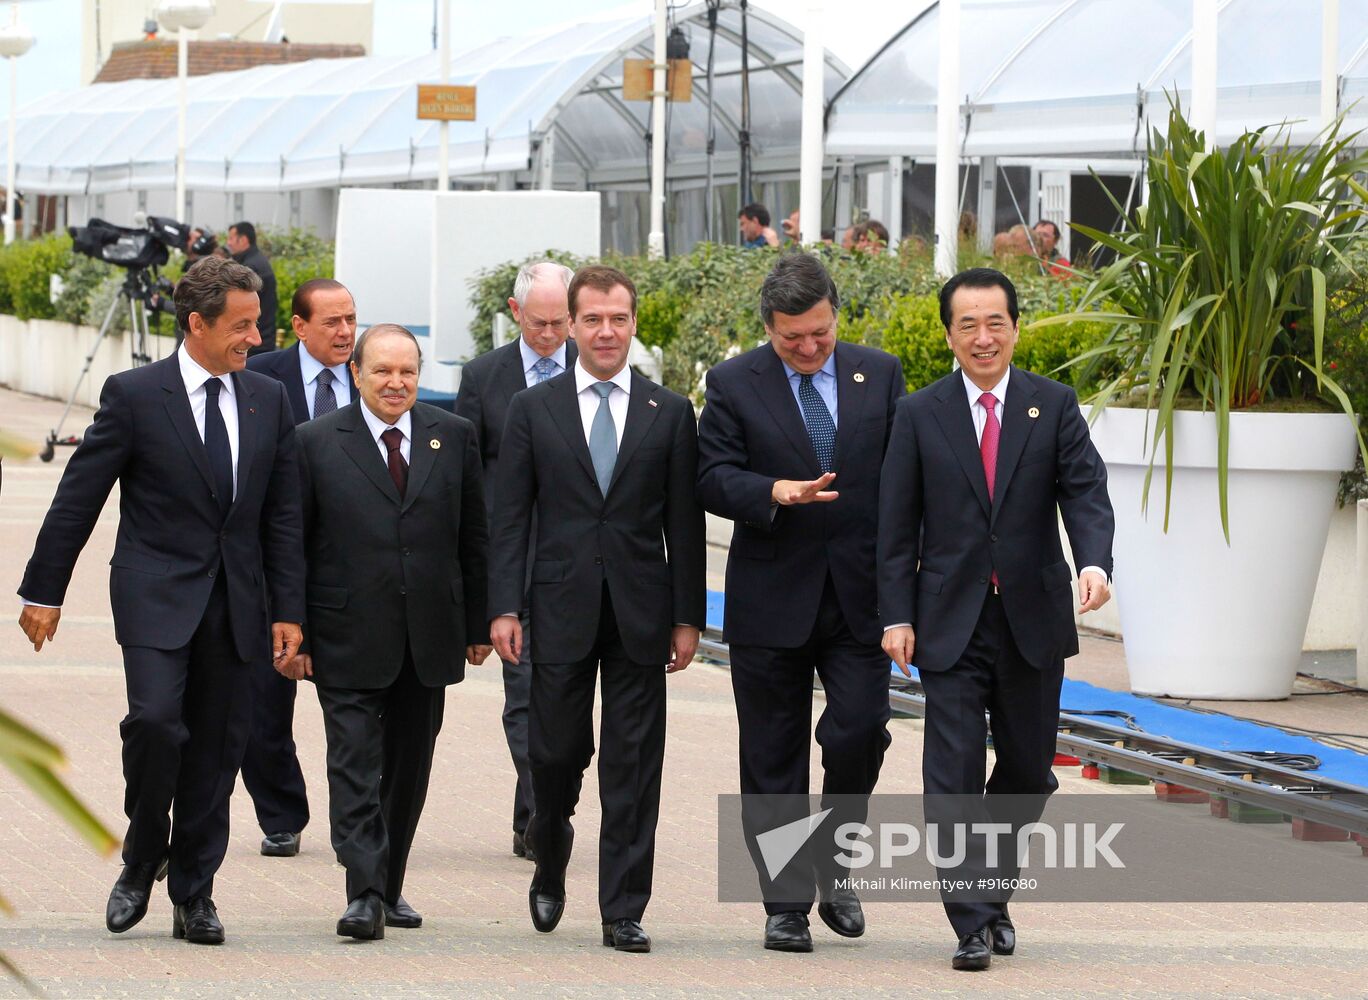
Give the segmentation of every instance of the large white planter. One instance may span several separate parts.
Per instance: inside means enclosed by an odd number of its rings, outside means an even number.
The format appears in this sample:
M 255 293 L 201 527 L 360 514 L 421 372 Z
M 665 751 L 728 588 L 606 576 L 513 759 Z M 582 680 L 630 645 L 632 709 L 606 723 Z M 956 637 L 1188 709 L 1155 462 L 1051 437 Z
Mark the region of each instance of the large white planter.
M 1093 425 L 1092 437 L 1108 467 L 1109 490 L 1117 521 L 1114 557 L 1120 617 L 1132 689 L 1138 693 L 1193 698 L 1258 700 L 1287 698 L 1296 675 L 1340 473 L 1353 465 L 1356 445 L 1353 423 L 1342 414 L 1232 413 L 1229 455 L 1229 546 L 1222 532 L 1218 503 L 1216 422 L 1212 413 L 1178 412 L 1174 424 L 1174 474 L 1169 530 L 1164 532 L 1164 458 L 1162 445 L 1154 469 L 1147 514 L 1142 514 L 1142 497 L 1154 412 L 1113 407 L 1105 410 Z

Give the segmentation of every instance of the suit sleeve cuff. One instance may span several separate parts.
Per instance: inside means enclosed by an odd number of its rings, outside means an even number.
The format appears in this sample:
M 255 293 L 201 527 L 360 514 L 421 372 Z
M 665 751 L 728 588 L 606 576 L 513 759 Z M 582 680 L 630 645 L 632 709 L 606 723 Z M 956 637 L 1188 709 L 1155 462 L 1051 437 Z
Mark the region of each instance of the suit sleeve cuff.
M 1101 576 L 1109 587 L 1112 582 L 1110 576 L 1101 567 L 1090 565 L 1079 568 L 1078 575 L 1080 578 L 1084 573 L 1093 572 Z

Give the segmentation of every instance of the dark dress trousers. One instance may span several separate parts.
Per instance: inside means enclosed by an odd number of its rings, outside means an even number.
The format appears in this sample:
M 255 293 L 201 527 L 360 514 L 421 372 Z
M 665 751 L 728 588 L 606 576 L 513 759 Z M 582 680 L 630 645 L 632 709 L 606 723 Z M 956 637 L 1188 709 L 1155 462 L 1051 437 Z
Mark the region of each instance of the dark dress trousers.
M 874 789 L 887 745 L 889 660 L 881 650 L 874 567 L 879 477 L 896 401 L 906 393 L 901 367 L 893 355 L 840 341 L 835 347 L 837 432 L 830 489 L 840 492 L 835 502 L 777 507 L 770 502 L 775 480 L 813 480 L 822 474 L 819 461 L 781 360 L 769 343 L 719 364 L 708 372 L 705 407 L 700 422 L 698 493 L 706 510 L 735 522 L 727 565 L 724 635 L 729 644 L 740 741 L 740 785 L 743 795 L 801 795 L 809 791 L 813 675 L 820 677 L 827 702 L 814 733 L 822 751 L 823 795 L 866 796 Z M 767 878 L 749 837 L 768 913 L 811 909 L 815 888 L 811 870 L 791 864 L 777 884 Z M 842 799 L 827 824 L 863 821 L 859 800 Z M 756 813 L 743 808 L 748 835 L 753 838 Z
M 1013 809 L 1012 823 L 1032 822 L 1057 783 L 1052 772 L 1064 659 L 1078 652 L 1070 569 L 1062 551 L 1057 519 L 1061 516 L 1077 566 L 1098 566 L 1111 575 L 1114 520 L 1107 492 L 1105 467 L 1093 446 L 1073 389 L 1052 380 L 1012 367 L 1006 390 L 993 495 L 990 499 L 963 375 L 956 371 L 899 403 L 883 472 L 878 539 L 879 607 L 885 624 L 911 623 L 915 630 L 914 658 L 927 698 L 923 775 L 927 795 L 961 796 L 998 795 L 1033 796 L 1032 815 Z M 964 936 L 1000 917 L 1006 898 L 996 902 L 944 901 L 956 935 Z M 996 764 L 985 782 L 985 740 L 991 726 Z M 971 862 L 980 845 L 971 845 Z
M 115 482 L 120 483 L 120 517 L 109 582 L 116 637 L 123 651 L 130 712 L 120 724 L 129 826 L 123 853 L 125 863 L 154 862 L 170 850 L 169 894 L 177 904 L 210 893 L 228 841 L 228 803 L 250 728 L 252 664 L 271 658 L 269 622 L 303 622 L 303 569 L 295 433 L 283 387 L 249 370 L 232 375 L 237 407 L 239 448 L 235 499 L 225 516 L 215 495 L 208 454 L 197 429 L 176 356 L 108 378 L 92 426 L 70 460 L 39 535 L 19 593 L 40 604 L 61 605 L 75 563 Z
M 513 396 L 527 388 L 526 377 L 519 339 L 479 356 L 464 365 L 455 405 L 456 414 L 469 419 L 475 427 L 485 474 L 486 494 L 491 521 L 497 501 L 495 494 L 499 450 L 510 402 Z M 525 600 L 521 605 L 524 643 L 519 663 L 503 662 L 505 702 L 502 718 L 506 739 L 516 772 L 512 823 L 515 834 L 525 835 L 533 804 L 528 756 L 527 727 L 531 677 L 529 626 Z M 574 366 L 579 352 L 572 338 L 565 343 L 565 363 L 567 370 Z
M 332 844 L 346 870 L 349 901 L 370 889 L 392 904 L 401 893 L 410 849 L 427 791 L 435 741 L 441 726 L 446 686 L 463 680 L 467 645 L 488 643 L 485 592 L 487 537 L 481 468 L 470 422 L 422 402 L 413 406 L 408 481 L 402 497 L 356 402 L 299 427 L 305 544 L 308 568 L 305 649 L 310 654 L 326 732 Z
M 578 801 L 582 776 L 594 753 L 592 720 L 596 674 L 602 677 L 602 715 L 599 775 L 602 812 L 599 864 L 599 903 L 603 920 L 640 919 L 650 897 L 665 737 L 665 673 L 674 625 L 700 626 L 706 621 L 704 515 L 694 496 L 698 442 L 692 406 L 686 399 L 634 374 L 611 484 L 605 497 L 598 484 L 582 426 L 574 369 L 513 397 L 500 450 L 490 569 L 490 614 L 516 611 L 523 603 L 527 562 L 531 560 L 530 602 L 532 679 L 529 718 L 529 747 L 535 807 L 527 835 L 538 856 L 532 891 L 562 894 L 573 836 L 570 820 Z M 536 545 L 529 554 L 533 513 L 537 518 Z

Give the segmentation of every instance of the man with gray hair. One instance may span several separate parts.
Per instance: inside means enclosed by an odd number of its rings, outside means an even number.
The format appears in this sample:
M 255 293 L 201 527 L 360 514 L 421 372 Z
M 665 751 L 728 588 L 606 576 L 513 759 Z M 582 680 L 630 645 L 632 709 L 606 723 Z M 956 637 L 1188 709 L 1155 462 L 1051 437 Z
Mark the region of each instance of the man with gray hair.
M 770 342 L 710 369 L 699 431 L 698 495 L 706 510 L 735 522 L 727 566 L 724 636 L 730 645 L 731 673 L 739 726 L 743 827 L 758 870 L 766 911 L 765 948 L 786 951 L 812 951 L 807 917 L 818 889 L 820 918 L 840 936 L 858 937 L 866 927 L 860 901 L 821 860 L 833 851 L 802 852 L 773 878 L 766 876 L 754 834 L 808 814 L 787 815 L 808 793 L 813 673 L 821 679 L 827 703 L 815 730 L 824 768 L 823 805 L 833 811 L 808 841 L 813 846 L 845 822 L 862 822 L 887 746 L 889 659 L 881 650 L 874 561 L 880 470 L 897 399 L 906 393 L 900 363 L 889 353 L 836 340 L 838 291 L 818 257 L 799 252 L 781 256 L 761 287 L 760 311 Z
M 544 260 L 521 266 L 508 304 L 521 333 L 516 340 L 473 359 L 464 366 L 454 411 L 474 423 L 484 470 L 490 517 L 498 501 L 493 488 L 509 401 L 515 394 L 564 372 L 574 365 L 578 355 L 574 339 L 569 339 L 570 321 L 566 291 L 574 272 L 560 263 Z M 528 709 L 530 693 L 530 642 L 524 641 L 518 662 L 503 661 L 505 696 L 503 726 L 516 773 L 513 813 L 513 854 L 535 860 L 526 843 L 526 831 L 533 805 L 528 754 Z M 521 615 L 524 634 L 529 626 L 525 588 Z

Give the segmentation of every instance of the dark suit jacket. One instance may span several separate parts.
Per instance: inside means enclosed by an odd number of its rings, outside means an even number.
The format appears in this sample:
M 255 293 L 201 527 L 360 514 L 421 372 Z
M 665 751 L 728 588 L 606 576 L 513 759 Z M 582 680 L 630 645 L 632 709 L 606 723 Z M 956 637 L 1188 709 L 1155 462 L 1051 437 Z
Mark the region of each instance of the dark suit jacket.
M 252 355 L 274 351 L 276 346 L 277 313 L 278 303 L 277 282 L 270 260 L 260 248 L 254 245 L 240 255 L 236 255 L 235 259 L 252 270 L 260 277 L 263 287 L 259 293 L 260 305 L 260 313 L 257 324 L 262 342 L 261 347 L 252 349 Z
M 284 384 L 296 426 L 310 420 L 310 400 L 306 399 L 302 378 L 299 355 L 303 347 L 298 342 L 284 351 L 273 351 L 249 357 L 247 365 L 249 369 L 269 376 Z M 350 398 L 353 402 L 358 398 L 356 386 L 348 365 L 347 375 L 351 394 Z
M 769 343 L 721 363 L 708 372 L 705 408 L 700 421 L 698 494 L 706 510 L 735 522 L 727 567 L 724 636 L 731 643 L 786 648 L 801 646 L 809 637 L 829 572 L 847 623 L 859 642 L 878 643 L 880 636 L 874 568 L 879 476 L 897 399 L 906 393 L 900 363 L 892 354 L 839 341 L 835 350 L 837 377 L 837 438 L 833 466 L 837 501 L 771 509 L 771 490 L 776 479 L 808 481 L 820 476 L 820 466 L 781 361 Z
M 499 452 L 510 401 L 513 396 L 527 388 L 519 339 L 474 358 L 463 366 L 454 412 L 471 421 L 476 430 L 486 478 L 486 499 L 492 516 Z M 574 339 L 566 339 L 566 370 L 572 369 L 579 355 Z
M 240 659 L 268 657 L 270 621 L 304 621 L 301 529 L 294 426 L 283 386 L 250 370 L 233 374 L 238 411 L 239 449 L 236 498 L 225 521 L 212 492 L 213 481 L 204 445 L 197 431 L 176 355 L 109 377 L 94 422 L 70 460 L 40 532 L 19 593 L 28 600 L 51 605 L 62 605 L 74 565 L 116 480 L 120 485 L 120 519 L 109 579 L 117 641 L 122 645 L 174 650 L 188 644 L 204 614 L 217 573 L 225 574 L 233 634 Z
M 534 510 L 539 523 L 533 557 L 530 609 L 533 662 L 576 662 L 588 656 L 598 631 L 603 581 L 607 581 L 623 644 L 632 662 L 664 665 L 669 659 L 672 626 L 706 624 L 704 515 L 693 494 L 697 462 L 696 429 L 692 406 L 686 399 L 633 373 L 626 420 L 608 496 L 599 489 L 585 438 L 572 370 L 512 397 L 501 447 L 490 564 L 490 615 L 519 611 Z
M 485 589 L 487 535 L 481 469 L 470 422 L 422 402 L 413 406 L 409 481 L 402 501 L 362 414 L 360 400 L 299 427 L 305 546 L 308 566 L 306 648 L 313 658 L 315 683 L 330 687 L 372 689 L 388 686 L 398 677 L 408 647 L 419 679 L 430 688 L 463 680 L 466 645 L 488 643 Z
M 1003 606 L 1018 650 L 1033 667 L 1046 670 L 1078 652 L 1070 569 L 1063 556 L 1056 516 L 1061 514 L 1077 566 L 1096 565 L 1111 575 L 1114 521 L 1106 485 L 1106 468 L 1093 446 L 1074 391 L 1064 384 L 1012 367 L 1006 392 L 994 495 L 990 501 L 962 374 L 955 372 L 900 401 L 883 471 L 878 544 L 880 610 L 885 624 L 910 623 L 916 628 L 915 663 L 923 671 L 946 671 L 958 661 L 974 632 L 992 571 L 998 573 Z

